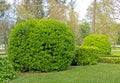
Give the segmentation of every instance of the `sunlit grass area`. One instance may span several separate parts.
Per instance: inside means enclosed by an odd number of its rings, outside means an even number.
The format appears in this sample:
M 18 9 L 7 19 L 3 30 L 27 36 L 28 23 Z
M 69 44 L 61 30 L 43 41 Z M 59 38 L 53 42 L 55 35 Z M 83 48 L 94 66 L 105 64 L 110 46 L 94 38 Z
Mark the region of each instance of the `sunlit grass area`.
M 111 55 L 114 56 L 120 56 L 120 48 L 112 48 Z
M 0 49 L 0 52 L 5 52 L 5 50 L 4 49 Z
M 6 50 L 2 49 L 0 49 L 0 57 L 2 57 L 6 56 Z
M 120 56 L 120 51 L 112 51 L 111 54 L 113 56 Z
M 112 50 L 120 50 L 120 47 L 113 47 Z
M 120 71 L 120 64 L 103 63 L 100 63 L 96 65 L 86 66 L 72 66 L 67 69 L 68 70 L 58 72 L 54 72 L 42 73 L 38 72 L 34 73 L 30 72 L 26 72 L 17 74 L 17 78 L 10 81 L 10 83 L 120 83 L 120 73 L 119 75 Z M 117 51 L 115 50 L 114 49 L 111 53 L 112 56 L 120 56 L 120 52 L 118 48 Z M 2 57 L 6 56 L 7 55 L 2 55 Z
M 72 66 L 67 70 L 58 72 L 44 73 L 22 73 L 18 74 L 18 77 L 10 82 L 13 83 L 120 83 L 120 73 L 119 75 L 120 71 L 120 64 L 104 64 L 106 63 L 102 64 L 87 66 Z

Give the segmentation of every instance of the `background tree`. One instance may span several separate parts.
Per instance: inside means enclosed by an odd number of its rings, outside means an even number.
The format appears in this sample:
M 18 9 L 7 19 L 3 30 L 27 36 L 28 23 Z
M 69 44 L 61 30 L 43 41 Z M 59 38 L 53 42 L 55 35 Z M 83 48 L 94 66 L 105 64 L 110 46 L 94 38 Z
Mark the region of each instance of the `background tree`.
M 113 11 L 111 14 L 112 15 L 111 19 L 117 19 L 115 20 L 120 21 L 120 1 L 118 0 L 108 0 L 110 3 L 110 7 L 111 5 L 110 9 L 111 7 Z M 106 4 L 107 2 L 108 1 L 103 0 Z
M 49 18 L 55 19 L 61 21 L 62 21 L 69 25 L 72 31 L 74 32 L 76 37 L 75 36 L 76 44 L 79 44 L 80 42 L 79 29 L 78 31 L 79 25 L 78 21 L 79 23 L 77 12 L 75 12 L 74 8 L 75 10 L 76 0 L 49 0 L 49 13 L 48 14 Z
M 4 18 L 5 13 L 6 9 L 7 11 L 10 6 L 11 5 L 7 4 L 5 0 L 0 0 L 0 44 L 5 44 L 5 48 L 7 45 L 7 40 L 9 32 L 8 23 Z
M 108 36 L 109 36 L 110 39 L 112 44 L 115 44 L 117 39 L 116 31 L 118 31 L 116 25 L 117 25 L 116 20 L 117 19 L 111 17 L 115 14 L 114 13 L 118 14 L 114 11 L 116 11 L 116 7 L 113 5 L 117 4 L 112 2 L 115 0 L 111 1 L 113 0 L 105 1 L 106 0 L 102 0 L 96 3 L 96 14 L 95 29 L 95 33 L 100 34 L 104 34 Z M 91 20 L 93 17 L 92 18 L 93 14 L 93 5 L 92 3 L 88 9 L 88 13 L 87 15 Z M 92 24 L 92 19 L 91 22 Z
M 43 0 L 22 0 L 22 2 L 17 5 L 18 19 L 18 21 L 23 20 L 24 21 L 30 18 L 39 18 L 39 19 L 44 17 L 43 4 L 42 6 Z M 15 0 L 15 2 L 16 2 L 16 1 Z
M 79 15 L 78 17 L 77 12 L 75 12 L 74 8 L 75 10 L 76 0 L 70 0 L 69 4 L 68 2 L 68 6 L 69 10 L 68 8 L 69 12 L 69 17 L 67 22 L 69 26 L 70 26 L 72 31 L 74 32 L 75 36 L 75 38 L 76 44 L 80 44 L 80 40 L 79 27 L 79 22 L 78 24 L 79 21 L 78 19 Z
M 85 37 L 87 37 L 90 33 L 90 24 L 86 21 L 82 21 L 84 22 L 80 24 L 80 32 L 79 30 L 80 38 L 80 44 L 82 44 Z
M 92 24 L 92 31 L 91 29 L 92 33 L 95 33 L 96 25 L 95 27 L 96 17 L 96 0 L 94 0 L 93 5 L 93 11 Z
M 0 0 L 0 19 L 3 15 L 4 17 L 4 11 L 8 9 L 9 8 L 9 4 L 7 4 L 5 0 Z
M 8 38 L 10 30 L 8 27 L 8 23 L 9 24 L 6 20 L 2 19 L 4 20 L 1 20 L 0 24 L 0 28 L 1 32 L 0 31 L 1 35 L 1 44 L 4 44 L 5 45 L 5 49 L 6 49 L 8 41 Z
M 55 19 L 61 21 L 66 22 L 67 18 L 67 9 L 66 0 L 49 0 L 48 4 L 49 2 L 49 14 L 48 12 L 49 18 Z

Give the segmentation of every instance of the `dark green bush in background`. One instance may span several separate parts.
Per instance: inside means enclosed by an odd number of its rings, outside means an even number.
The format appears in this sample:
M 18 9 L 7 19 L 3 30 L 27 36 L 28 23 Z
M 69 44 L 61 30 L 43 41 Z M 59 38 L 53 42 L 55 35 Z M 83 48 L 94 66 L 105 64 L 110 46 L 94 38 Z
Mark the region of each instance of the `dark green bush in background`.
M 14 69 L 10 62 L 9 62 L 7 58 L 3 57 L 0 57 L 0 83 L 9 83 L 9 80 L 15 78 L 16 76 L 15 70 Z
M 108 37 L 104 36 L 106 35 L 97 34 L 93 34 L 88 36 L 84 39 L 83 44 L 83 46 L 94 46 L 99 48 L 101 56 L 102 55 L 109 55 L 111 52 L 111 45 L 109 40 Z
M 90 65 L 97 64 L 99 59 L 98 60 L 99 50 L 97 47 L 87 46 L 81 46 L 83 47 L 77 46 L 75 52 L 75 57 L 72 63 L 72 65 Z
M 39 71 L 43 72 L 54 71 L 54 70 L 58 71 L 66 69 L 71 63 L 73 59 L 74 53 L 73 55 L 74 47 L 74 38 L 73 34 L 70 30 L 68 26 L 61 22 L 55 20 L 49 19 L 43 19 L 41 20 L 30 20 L 26 22 L 21 23 L 16 25 L 11 32 L 9 39 L 8 46 L 8 55 L 13 66 L 14 66 L 15 70 L 22 71 Z

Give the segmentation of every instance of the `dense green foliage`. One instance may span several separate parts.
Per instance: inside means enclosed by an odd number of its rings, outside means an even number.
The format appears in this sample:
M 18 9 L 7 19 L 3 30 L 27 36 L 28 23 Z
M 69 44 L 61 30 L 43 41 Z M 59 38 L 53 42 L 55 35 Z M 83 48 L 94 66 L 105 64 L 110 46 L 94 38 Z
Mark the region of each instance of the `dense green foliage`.
M 15 71 L 13 67 L 7 58 L 3 57 L 0 57 L 0 83 L 8 83 L 9 80 L 14 78 L 15 76 L 16 78 L 16 74 Z
M 118 30 L 117 35 L 117 45 L 120 45 L 120 32 Z
M 8 55 L 15 69 L 15 70 L 22 71 L 39 71 L 43 72 L 54 71 L 58 71 L 66 69 L 71 63 L 73 59 L 74 53 L 73 55 L 74 49 L 74 36 L 73 34 L 67 25 L 61 22 L 55 20 L 49 19 L 43 19 L 39 20 L 30 20 L 26 22 L 21 23 L 16 25 L 11 32 L 9 39 L 8 46 Z
M 84 39 L 83 46 L 85 45 L 86 46 L 94 46 L 99 48 L 100 52 L 100 54 L 105 55 L 103 54 L 108 55 L 111 53 L 111 45 L 109 40 L 105 35 L 97 34 L 93 34 L 88 36 Z
M 80 31 L 79 29 L 80 35 L 80 43 L 81 45 L 85 37 L 89 35 L 90 33 L 90 26 L 88 22 L 83 22 L 80 26 Z
M 118 64 L 119 63 L 120 65 L 120 57 L 116 57 L 113 56 L 109 57 L 100 57 L 100 62 L 105 63 L 117 63 Z
M 75 65 L 92 65 L 98 63 L 98 61 L 99 49 L 96 47 L 94 47 L 90 46 L 92 47 L 88 46 L 81 46 L 83 47 L 77 46 L 75 52 L 75 57 L 72 64 Z

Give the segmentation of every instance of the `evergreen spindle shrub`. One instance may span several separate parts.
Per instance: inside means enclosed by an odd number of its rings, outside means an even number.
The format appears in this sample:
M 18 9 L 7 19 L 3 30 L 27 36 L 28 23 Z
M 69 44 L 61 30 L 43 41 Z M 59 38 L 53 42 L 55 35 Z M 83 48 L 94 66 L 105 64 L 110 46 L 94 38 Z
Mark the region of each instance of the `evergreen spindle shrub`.
M 7 58 L 3 57 L 0 57 L 0 83 L 9 83 L 10 79 L 12 79 L 16 77 L 16 73 L 13 67 Z
M 109 55 L 111 52 L 111 45 L 109 40 L 107 36 L 100 34 L 93 34 L 88 36 L 84 39 L 83 44 L 83 46 L 94 46 L 99 48 L 100 52 L 98 52 L 102 55 Z
M 76 46 L 75 53 L 75 57 L 72 63 L 72 65 L 92 65 L 97 64 L 99 60 L 98 57 L 99 53 L 99 49 L 97 47 L 89 46 L 81 46 L 83 47 L 79 46 Z
M 22 71 L 38 71 L 45 72 L 54 71 L 58 71 L 66 69 L 71 63 L 73 59 L 74 55 L 73 53 L 74 51 L 74 36 L 69 27 L 65 24 L 61 22 L 55 20 L 49 19 L 40 19 L 42 20 L 36 19 L 38 20 L 31 20 L 17 24 L 12 30 L 9 38 L 8 47 L 8 55 L 13 66 L 14 66 L 15 70 Z

